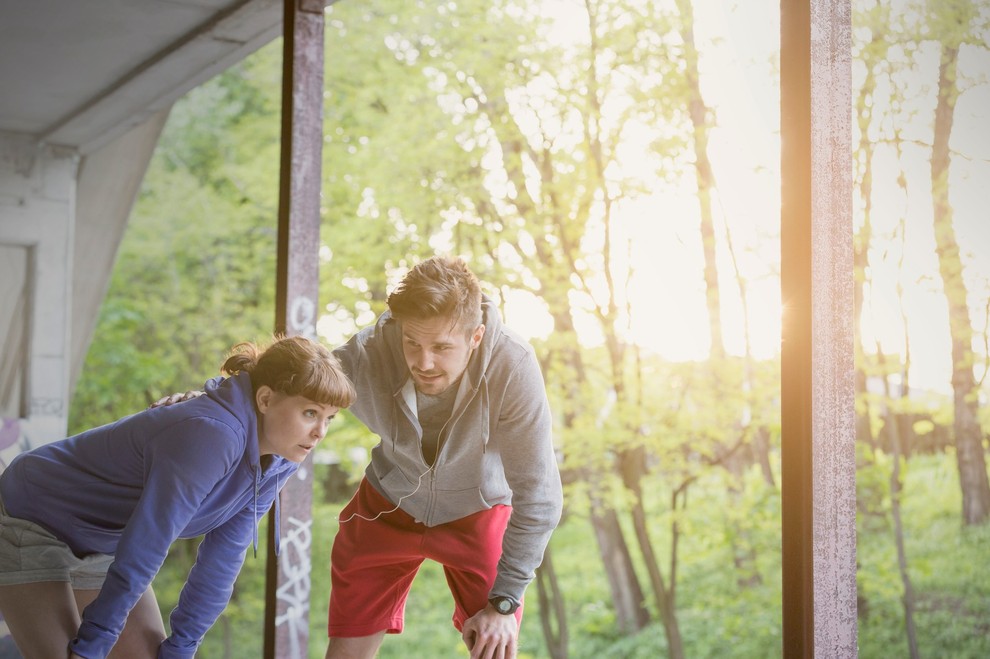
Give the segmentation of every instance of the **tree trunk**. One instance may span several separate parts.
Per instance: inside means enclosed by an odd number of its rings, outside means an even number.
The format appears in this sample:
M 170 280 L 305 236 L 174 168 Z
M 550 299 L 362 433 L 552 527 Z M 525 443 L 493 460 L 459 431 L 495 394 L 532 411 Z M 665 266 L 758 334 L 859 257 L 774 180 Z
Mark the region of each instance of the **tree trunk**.
M 616 513 L 607 503 L 597 496 L 598 492 L 606 491 L 603 474 L 599 472 L 596 465 L 578 468 L 581 478 L 589 483 L 592 525 L 612 597 L 618 628 L 625 633 L 636 633 L 649 622 L 649 613 L 644 605 L 643 591 L 633 567 L 629 550 Z M 580 403 L 580 384 L 586 380 L 584 365 L 579 350 L 573 344 L 561 350 L 563 360 L 574 376 L 563 385 L 568 390 L 567 399 L 576 405 Z M 564 307 L 564 312 L 553 313 L 555 334 L 560 335 L 576 336 L 571 316 Z M 562 426 L 569 428 L 574 425 L 574 410 L 564 410 Z M 548 646 L 555 642 L 552 638 L 547 637 Z
M 725 351 L 721 325 L 719 284 L 715 248 L 715 233 L 711 197 L 714 181 L 712 168 L 707 152 L 710 128 L 708 120 L 709 109 L 702 98 L 699 81 L 698 56 L 693 33 L 694 20 L 691 0 L 675 0 L 681 17 L 681 36 L 684 43 L 684 59 L 688 89 L 688 111 L 693 130 L 693 144 L 695 156 L 695 168 L 700 214 L 700 224 L 704 261 L 704 276 L 706 287 L 706 300 L 710 330 L 710 355 L 717 360 L 725 356 Z
M 607 506 L 593 494 L 591 504 L 591 520 L 609 584 L 616 615 L 616 624 L 619 631 L 628 635 L 636 633 L 645 627 L 649 621 L 649 613 L 644 604 L 644 594 L 633 569 L 631 558 L 615 510 Z M 598 491 L 598 484 L 591 482 L 590 486 L 593 493 Z
M 629 450 L 623 454 L 623 475 L 629 474 L 635 476 L 626 482 L 626 486 L 635 495 L 631 513 L 635 532 L 649 575 L 654 597 L 668 643 L 668 654 L 670 659 L 685 659 L 684 647 L 677 618 L 674 585 L 677 575 L 671 574 L 671 588 L 667 587 L 660 569 L 658 558 L 648 531 L 648 523 L 642 500 L 643 495 L 639 473 L 645 452 L 641 449 L 634 452 Z M 672 553 L 676 554 L 677 542 L 675 537 L 672 543 Z M 677 533 L 676 527 L 673 527 L 673 536 Z M 672 566 L 677 561 L 671 560 Z
M 872 239 L 872 180 L 873 144 L 870 138 L 870 126 L 877 113 L 872 103 L 876 88 L 876 78 L 875 69 L 886 56 L 886 34 L 882 21 L 863 19 L 869 22 L 873 37 L 870 43 L 863 48 L 860 58 L 864 60 L 866 75 L 854 106 L 860 137 L 858 152 L 854 154 L 854 162 L 860 165 L 859 189 L 863 205 L 863 221 L 853 238 L 854 302 L 853 324 L 855 360 L 856 438 L 874 448 L 875 442 L 868 412 L 867 395 L 867 380 L 861 323 L 870 247 Z
M 894 537 L 903 592 L 902 600 L 910 659 L 919 659 L 919 654 L 916 629 L 914 621 L 915 599 L 912 583 L 909 574 L 901 514 L 901 494 L 903 487 L 900 471 L 902 456 L 902 434 L 898 418 L 887 404 L 882 412 L 887 419 L 885 428 L 889 435 L 888 439 L 892 450 L 892 460 L 893 464 L 890 480 L 891 512 L 894 524 Z M 887 375 L 884 379 L 885 396 L 888 401 L 892 400 Z M 885 361 L 884 354 L 878 343 L 877 351 L 879 361 L 882 366 Z M 902 397 L 906 397 L 906 390 L 902 387 Z
M 956 70 L 958 47 L 942 45 L 931 166 L 931 178 L 934 213 L 934 230 L 940 273 L 949 311 L 949 322 L 952 347 L 952 384 L 954 395 L 954 428 L 957 462 L 962 493 L 962 510 L 964 522 L 970 525 L 985 522 L 990 516 L 990 490 L 981 430 L 977 417 L 977 391 L 973 372 L 974 358 L 972 347 L 973 334 L 959 249 L 954 230 L 952 208 L 949 202 L 948 178 L 949 172 L 949 141 L 958 91 L 956 85 Z
M 219 620 L 222 628 L 223 648 L 223 659 L 233 659 L 234 637 L 229 617 L 222 614 Z
M 540 607 L 540 615 L 541 625 L 548 650 L 552 659 L 568 659 L 568 638 L 566 609 L 556 573 L 553 565 L 551 548 L 547 546 L 542 564 L 536 571 L 536 582 L 538 599 Z

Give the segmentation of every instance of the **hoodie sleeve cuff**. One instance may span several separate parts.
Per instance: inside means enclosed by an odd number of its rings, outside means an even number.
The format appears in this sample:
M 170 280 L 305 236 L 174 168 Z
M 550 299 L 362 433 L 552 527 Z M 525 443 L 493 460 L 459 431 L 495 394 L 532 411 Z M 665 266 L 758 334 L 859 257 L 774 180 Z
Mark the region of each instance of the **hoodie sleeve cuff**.
M 174 635 L 169 637 L 159 646 L 158 655 L 158 659 L 193 659 L 200 644 L 198 641 L 179 641 Z
M 96 659 L 107 656 L 117 640 L 117 636 L 90 623 L 83 623 L 80 627 L 75 638 L 70 642 L 68 648 L 70 652 L 86 659 Z

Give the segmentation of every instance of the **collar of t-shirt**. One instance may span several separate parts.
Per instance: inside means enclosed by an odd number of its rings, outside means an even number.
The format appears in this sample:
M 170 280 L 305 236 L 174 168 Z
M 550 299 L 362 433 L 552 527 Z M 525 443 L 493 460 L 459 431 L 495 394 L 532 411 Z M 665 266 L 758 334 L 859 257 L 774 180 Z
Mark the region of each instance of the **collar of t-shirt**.
M 416 391 L 417 415 L 423 431 L 422 449 L 424 458 L 429 465 L 433 465 L 439 453 L 441 442 L 441 434 L 452 414 L 460 383 L 455 383 L 438 395 L 431 395 Z

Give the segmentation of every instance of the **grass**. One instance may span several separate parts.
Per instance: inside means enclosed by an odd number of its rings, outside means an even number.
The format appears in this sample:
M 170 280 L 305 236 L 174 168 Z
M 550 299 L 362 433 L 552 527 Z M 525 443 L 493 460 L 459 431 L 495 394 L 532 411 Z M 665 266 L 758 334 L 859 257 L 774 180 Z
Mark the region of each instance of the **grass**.
M 748 480 L 741 495 L 729 500 L 718 474 L 697 484 L 684 518 L 677 589 L 677 615 L 688 658 L 764 658 L 780 657 L 779 497 L 757 479 Z M 915 618 L 921 657 L 990 658 L 990 525 L 971 529 L 962 526 L 960 496 L 953 456 L 914 456 L 906 473 L 903 513 L 909 570 L 917 599 Z M 567 612 L 569 658 L 600 658 L 645 659 L 665 656 L 667 644 L 662 627 L 656 621 L 633 636 L 619 634 L 591 526 L 577 508 L 556 531 L 551 546 Z M 858 520 L 859 656 L 866 659 L 908 656 L 901 587 L 889 513 Z M 415 582 L 407 604 L 405 632 L 385 638 L 380 658 L 469 656 L 451 622 L 452 602 L 439 566 L 426 561 Z M 261 657 L 264 559 L 249 559 L 238 581 L 238 593 L 224 617 L 210 632 L 198 656 L 210 659 Z M 329 594 L 329 555 L 339 504 L 317 503 L 314 510 L 310 618 L 310 658 L 322 658 L 326 645 L 326 613 Z M 543 640 L 535 585 L 529 589 L 519 653 L 520 659 L 544 659 L 550 656 Z M 659 521 L 650 529 L 668 579 L 669 536 L 660 502 L 668 500 L 662 483 L 652 483 L 653 500 L 646 502 L 650 518 Z M 184 575 L 177 555 L 155 582 L 165 611 L 175 599 Z M 752 563 L 762 580 L 754 585 L 739 586 L 729 542 L 750 546 Z M 647 588 L 646 572 L 637 560 L 640 582 Z M 658 619 L 649 593 L 645 599 L 654 621 Z

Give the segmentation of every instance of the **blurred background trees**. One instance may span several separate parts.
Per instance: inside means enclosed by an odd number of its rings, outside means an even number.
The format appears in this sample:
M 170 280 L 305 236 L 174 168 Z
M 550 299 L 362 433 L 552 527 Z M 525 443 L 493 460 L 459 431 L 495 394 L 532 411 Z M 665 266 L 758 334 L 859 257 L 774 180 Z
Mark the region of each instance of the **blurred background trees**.
M 437 251 L 463 255 L 501 306 L 506 322 L 532 339 L 546 375 L 566 493 L 566 515 L 528 597 L 522 656 L 621 657 L 774 656 L 779 653 L 779 257 L 778 4 L 571 0 L 418 3 L 341 1 L 328 9 L 326 78 L 320 335 L 332 346 L 382 312 L 387 292 L 408 266 Z M 986 2 L 854 2 L 854 173 L 858 454 L 861 655 L 990 655 L 990 578 L 984 572 L 990 500 L 985 456 L 990 425 L 986 385 L 990 276 L 985 192 L 990 181 L 988 13 Z M 137 410 L 164 393 L 194 388 L 215 374 L 229 345 L 269 334 L 273 323 L 280 77 L 280 44 L 273 44 L 193 92 L 174 107 L 132 218 L 72 408 L 73 431 Z M 312 656 L 322 656 L 329 549 L 338 508 L 358 479 L 375 438 L 346 416 L 322 448 L 313 576 Z M 401 637 L 387 639 L 381 656 L 459 656 L 441 575 L 427 566 L 413 591 L 422 613 Z M 249 560 L 232 604 L 204 647 L 203 656 L 257 656 L 263 569 Z M 168 594 L 180 583 L 193 555 L 180 546 L 155 587 Z

